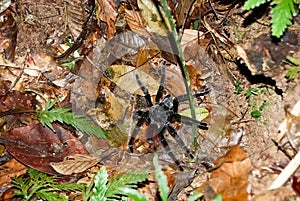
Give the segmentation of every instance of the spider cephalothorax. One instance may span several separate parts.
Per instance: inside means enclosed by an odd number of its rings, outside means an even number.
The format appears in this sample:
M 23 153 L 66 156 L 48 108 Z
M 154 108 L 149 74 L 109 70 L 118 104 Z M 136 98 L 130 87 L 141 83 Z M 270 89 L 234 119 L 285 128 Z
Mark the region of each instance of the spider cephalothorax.
M 183 170 L 180 161 L 177 160 L 170 148 L 166 140 L 164 135 L 167 129 L 169 133 L 177 142 L 185 152 L 192 160 L 194 157 L 183 141 L 177 133 L 176 129 L 172 125 L 172 123 L 177 122 L 181 122 L 190 125 L 196 125 L 202 129 L 208 129 L 208 124 L 203 122 L 198 121 L 189 117 L 183 116 L 178 113 L 178 108 L 179 102 L 186 101 L 188 96 L 184 95 L 172 98 L 174 97 L 170 94 L 163 95 L 165 75 L 166 62 L 164 59 L 161 69 L 161 76 L 159 88 L 156 95 L 155 99 L 155 103 L 153 106 L 152 100 L 147 88 L 143 84 L 140 80 L 138 75 L 136 75 L 136 79 L 139 86 L 144 93 L 147 104 L 148 109 L 144 111 L 140 110 L 136 111 L 137 117 L 138 115 L 138 120 L 131 135 L 128 144 L 129 151 L 133 153 L 133 144 L 137 134 L 141 127 L 145 124 L 150 125 L 147 134 L 147 139 L 148 143 L 153 143 L 152 138 L 153 136 L 157 135 L 164 148 L 165 148 L 168 154 L 177 165 L 180 170 Z M 204 95 L 209 93 L 210 89 L 208 88 L 196 92 L 197 95 Z M 155 132 L 157 133 L 150 133 Z

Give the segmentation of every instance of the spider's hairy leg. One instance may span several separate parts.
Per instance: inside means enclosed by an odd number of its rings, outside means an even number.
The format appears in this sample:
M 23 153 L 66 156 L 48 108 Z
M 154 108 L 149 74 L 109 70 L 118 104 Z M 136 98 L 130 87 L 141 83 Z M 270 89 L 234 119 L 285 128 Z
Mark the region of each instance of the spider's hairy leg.
M 158 129 L 161 131 L 158 134 L 158 136 L 164 148 L 167 152 L 167 153 L 171 159 L 175 162 L 178 167 L 180 171 L 184 171 L 183 167 L 182 166 L 180 161 L 178 160 L 177 159 L 170 148 L 164 136 L 165 130 L 166 132 L 167 126 L 165 125 L 163 125 L 162 128 Z
M 174 114 L 178 113 L 179 102 L 177 98 L 178 97 L 174 97 L 173 102 L 173 110 Z
M 194 155 L 193 155 L 185 144 L 176 131 L 174 127 L 169 124 L 166 125 L 168 131 L 170 134 L 177 142 L 186 153 L 189 157 L 189 158 L 193 160 L 195 158 Z
M 212 89 L 208 87 L 208 88 L 203 89 L 198 91 L 195 91 L 192 96 L 194 98 L 196 97 L 205 95 L 209 93 Z M 189 99 L 187 94 L 182 94 L 184 95 L 180 95 L 176 97 L 178 101 L 179 102 L 183 102 L 188 100 Z
M 136 73 L 136 79 L 139 86 L 143 92 L 145 96 L 145 98 L 147 102 L 148 107 L 152 107 L 153 105 L 151 99 L 151 97 L 148 90 L 141 81 L 138 75 Z
M 197 127 L 204 130 L 208 130 L 209 129 L 209 125 L 207 123 L 199 121 L 189 117 L 180 115 L 181 114 L 172 114 L 171 120 L 174 122 L 175 121 L 184 123 L 191 126 L 193 125 L 197 125 Z
M 159 103 L 161 98 L 163 94 L 164 86 L 165 77 L 166 65 L 166 60 L 163 60 L 163 63 L 161 67 L 161 76 L 159 88 L 157 92 L 155 100 L 155 104 L 158 104 Z
M 144 124 L 147 119 L 149 111 L 148 113 L 148 111 L 141 114 L 139 111 L 138 115 L 140 116 L 140 118 L 137 123 L 131 135 L 128 143 L 128 147 L 130 152 L 133 153 L 133 143 L 139 130 L 140 130 L 140 127 Z

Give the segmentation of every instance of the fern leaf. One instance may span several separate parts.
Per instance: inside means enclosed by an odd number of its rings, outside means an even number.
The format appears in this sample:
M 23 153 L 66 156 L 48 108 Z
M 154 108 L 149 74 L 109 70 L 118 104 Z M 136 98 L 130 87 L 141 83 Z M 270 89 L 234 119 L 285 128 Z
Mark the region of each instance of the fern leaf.
M 148 171 L 141 171 L 137 172 L 133 172 L 126 174 L 120 174 L 110 180 L 107 186 L 108 188 L 107 192 L 106 193 L 106 197 L 112 199 L 110 200 L 115 200 L 115 198 L 118 198 L 122 188 L 136 188 L 138 182 L 142 182 L 146 180 L 149 176 L 150 175 L 146 172 Z
M 137 190 L 129 188 L 123 188 L 121 189 L 122 193 L 122 194 L 126 195 L 134 201 L 148 201 L 148 199 L 139 192 Z
M 160 167 L 158 160 L 158 156 L 156 155 L 155 154 L 153 161 L 154 161 L 155 171 L 155 176 L 156 180 L 158 183 L 160 195 L 162 201 L 167 201 L 168 199 L 168 191 L 169 191 L 167 178 L 166 176 L 161 169 L 161 165 Z
M 292 16 L 296 15 L 296 9 L 295 11 L 293 0 L 277 0 L 273 2 L 273 3 L 277 5 L 272 9 L 271 13 L 272 19 L 272 35 L 278 37 L 282 36 L 283 33 L 287 27 L 287 26 L 292 24 L 291 20 L 292 18 Z
M 243 9 L 245 10 L 249 10 L 259 6 L 269 1 L 270 0 L 247 0 L 244 5 Z
M 107 199 L 105 195 L 108 189 L 106 185 L 108 180 L 108 175 L 105 166 L 104 166 L 99 170 L 101 171 L 97 173 L 94 178 L 94 182 L 93 195 L 91 197 L 90 201 L 105 201 Z
M 51 108 L 55 103 L 57 101 L 48 101 L 46 104 L 45 108 L 42 112 L 37 107 L 36 111 L 43 126 L 47 126 L 54 132 L 56 132 L 53 127 L 51 123 L 57 121 L 61 123 L 65 123 L 72 126 L 78 130 L 85 133 L 89 135 L 93 135 L 99 138 L 106 138 L 107 134 L 107 132 L 100 128 L 100 127 L 92 125 L 92 123 L 84 117 L 82 116 L 76 115 L 70 111 L 72 110 L 68 108 L 55 108 L 51 109 Z

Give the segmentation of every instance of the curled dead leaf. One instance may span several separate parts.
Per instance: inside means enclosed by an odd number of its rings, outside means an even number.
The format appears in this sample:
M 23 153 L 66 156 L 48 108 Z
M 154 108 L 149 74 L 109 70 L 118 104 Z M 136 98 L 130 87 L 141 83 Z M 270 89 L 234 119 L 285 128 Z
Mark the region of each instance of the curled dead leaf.
M 63 175 L 70 175 L 74 173 L 79 173 L 84 171 L 95 165 L 99 162 L 100 158 L 95 157 L 90 155 L 82 154 L 73 154 L 75 155 L 66 156 L 62 162 L 51 162 L 50 164 L 53 169 L 57 172 Z
M 204 185 L 204 186 L 209 184 L 214 190 L 218 194 L 222 194 L 223 200 L 248 200 L 249 190 L 248 174 L 252 168 L 251 162 L 247 155 L 240 146 L 235 146 L 230 150 L 222 157 L 213 162 L 216 165 L 222 165 L 211 173 L 211 177 L 208 182 L 209 183 Z

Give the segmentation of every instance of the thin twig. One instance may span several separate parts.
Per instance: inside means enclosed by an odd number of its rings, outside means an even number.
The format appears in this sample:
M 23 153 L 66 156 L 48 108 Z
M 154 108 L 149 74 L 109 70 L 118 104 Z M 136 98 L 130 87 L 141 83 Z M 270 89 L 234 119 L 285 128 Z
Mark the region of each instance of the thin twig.
M 280 187 L 289 179 L 292 174 L 296 171 L 300 164 L 300 153 L 299 151 L 296 155 L 284 169 L 277 178 L 276 178 L 268 189 L 269 190 L 271 190 L 276 189 Z

